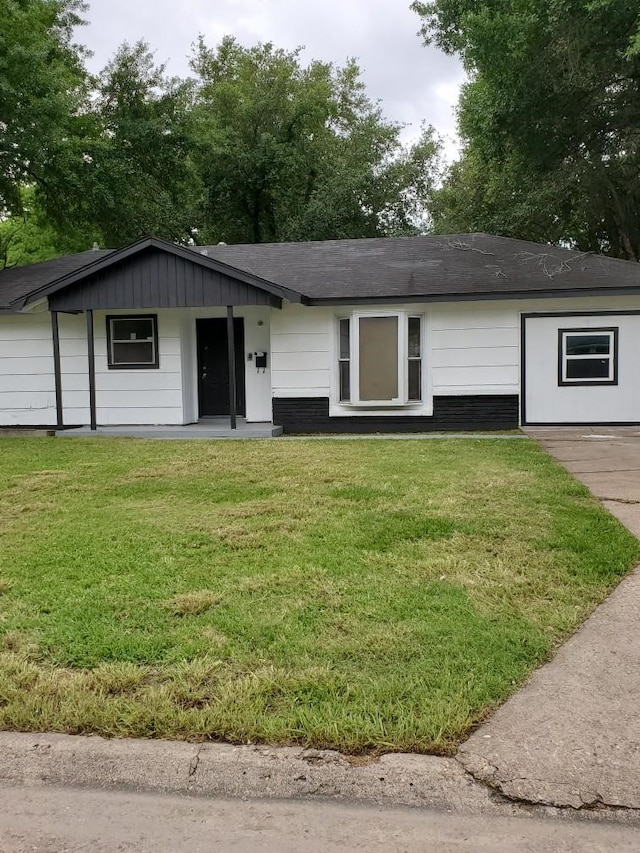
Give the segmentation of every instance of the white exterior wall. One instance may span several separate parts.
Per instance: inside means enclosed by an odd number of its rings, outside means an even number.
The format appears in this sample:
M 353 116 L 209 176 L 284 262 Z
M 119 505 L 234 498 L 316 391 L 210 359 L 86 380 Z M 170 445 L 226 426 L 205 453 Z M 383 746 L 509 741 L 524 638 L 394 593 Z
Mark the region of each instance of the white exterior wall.
M 272 380 L 272 355 L 270 351 L 270 334 L 271 318 L 281 312 L 277 309 L 259 308 L 236 308 L 234 313 L 244 318 L 245 350 L 246 416 L 247 422 L 271 422 L 272 418 L 271 386 Z M 267 368 L 259 371 L 255 368 L 255 360 L 249 360 L 248 356 L 261 351 L 267 352 Z
M 183 407 L 180 315 L 178 311 L 166 309 L 151 310 L 147 311 L 94 311 L 95 356 L 96 364 L 96 398 L 97 422 L 102 425 L 151 424 L 183 424 Z M 108 369 L 107 358 L 106 315 L 132 315 L 148 314 L 157 314 L 159 365 L 158 369 Z M 85 417 L 82 422 L 67 416 L 67 408 L 82 414 L 82 405 L 88 406 L 88 378 L 85 333 L 84 357 L 78 360 L 82 375 L 78 375 L 78 382 L 83 382 L 82 390 L 75 393 L 68 390 L 67 373 L 63 361 L 63 396 L 65 403 L 65 423 L 88 423 L 89 415 L 88 408 L 84 409 Z M 79 319 L 82 336 L 85 326 L 84 315 Z
M 334 325 L 337 314 L 335 309 L 305 307 L 297 304 L 284 304 L 281 311 L 274 311 L 271 318 L 271 356 L 273 397 L 329 397 L 331 392 L 334 345 Z
M 52 340 L 50 315 L 46 313 L 33 315 L 0 315 L 0 425 L 6 426 L 19 425 L 50 425 L 56 423 L 56 406 Z
M 179 317 L 176 311 L 158 310 L 158 319 L 159 369 L 109 370 L 107 362 L 106 312 L 94 312 L 97 420 L 100 425 L 133 424 L 181 424 L 183 416 Z M 51 320 L 48 312 L 0 316 L 0 425 L 44 426 L 56 424 L 56 405 Z M 64 421 L 65 425 L 81 425 L 90 423 L 87 343 L 85 315 L 59 315 L 59 321 Z M 139 312 L 108 312 L 122 314 Z
M 527 423 L 640 423 L 640 383 L 638 371 L 640 364 L 640 315 L 619 315 L 607 313 L 593 316 L 531 317 L 526 320 L 525 362 L 526 366 L 525 401 Z M 591 329 L 605 328 L 618 328 L 618 383 L 609 385 L 560 385 L 558 380 L 559 366 L 559 329 Z
M 398 310 L 425 316 L 424 365 L 426 398 L 422 404 L 390 409 L 384 414 L 429 415 L 433 396 L 518 394 L 520 390 L 520 313 L 545 312 L 573 312 L 574 317 L 530 319 L 527 345 L 527 420 L 542 422 L 598 422 L 606 410 L 606 421 L 640 421 L 640 393 L 636 377 L 640 356 L 640 320 L 631 314 L 588 319 L 579 312 L 640 310 L 640 297 L 594 298 L 379 306 L 382 312 Z M 98 424 L 176 424 L 193 422 L 198 419 L 196 317 L 225 317 L 226 309 L 151 309 L 147 312 L 95 312 L 97 412 Z M 376 306 L 353 306 L 318 308 L 285 303 L 282 310 L 252 307 L 236 308 L 235 315 L 244 318 L 247 421 L 271 421 L 271 397 L 329 397 L 332 415 L 368 414 L 337 403 L 337 357 L 336 318 L 358 310 L 376 311 Z M 0 316 L 0 425 L 50 425 L 56 422 L 55 393 L 50 315 L 46 312 Z M 591 324 L 620 326 L 619 386 L 557 388 L 557 328 L 585 327 Z M 158 317 L 160 368 L 141 370 L 109 370 L 107 364 L 106 313 L 155 313 Z M 89 423 L 87 353 L 85 316 L 59 315 L 65 424 Z M 267 371 L 258 373 L 247 355 L 264 350 L 268 352 Z
M 519 386 L 519 311 L 516 303 L 505 303 L 496 307 L 493 303 L 461 303 L 457 305 L 428 305 L 424 304 L 378 305 L 380 313 L 400 311 L 425 317 L 423 355 L 426 398 L 422 406 L 413 405 L 373 413 L 394 416 L 401 414 L 429 415 L 432 411 L 432 396 L 492 394 L 517 394 Z M 272 317 L 273 397 L 330 397 L 332 415 L 367 415 L 367 411 L 338 404 L 337 399 L 337 360 L 336 339 L 337 319 L 356 311 L 376 312 L 376 306 L 341 306 L 337 308 L 321 308 L 286 305 L 280 315 Z
M 425 316 L 425 336 L 423 356 L 427 399 L 423 407 L 409 406 L 376 413 L 394 415 L 427 415 L 433 396 L 484 395 L 516 395 L 520 393 L 520 338 L 521 314 L 537 312 L 576 312 L 575 327 L 585 324 L 580 312 L 640 310 L 640 297 L 605 297 L 514 300 L 474 302 L 380 305 L 380 313 L 397 310 Z M 366 411 L 337 404 L 336 320 L 355 311 L 375 311 L 376 306 L 348 306 L 321 308 L 286 305 L 272 320 L 273 397 L 330 397 L 330 415 L 364 415 Z M 640 320 L 627 319 L 624 323 L 626 344 L 623 350 L 622 324 L 620 335 L 620 386 L 617 392 L 599 395 L 594 388 L 557 389 L 557 329 L 574 323 L 565 317 L 557 322 L 555 317 L 548 328 L 555 329 L 555 340 L 546 337 L 541 325 L 540 338 L 532 337 L 528 343 L 527 375 L 533 377 L 529 391 L 538 399 L 556 397 L 558 391 L 576 392 L 567 396 L 567 413 L 574 411 L 574 420 L 601 420 L 601 406 L 617 395 L 614 420 L 640 420 L 640 411 L 635 401 L 640 393 L 639 386 L 630 387 L 630 380 L 640 363 Z M 542 412 L 541 419 L 562 420 L 557 407 L 554 415 Z M 610 318 L 596 319 L 595 325 L 619 325 Z M 613 388 L 601 387 L 603 392 L 612 392 Z
M 433 396 L 479 395 L 510 395 L 519 393 L 519 349 L 520 323 L 517 303 L 500 305 L 460 303 L 456 306 L 429 306 L 427 312 L 426 368 L 430 373 Z
M 183 424 L 198 421 L 197 359 L 195 317 L 226 317 L 226 309 L 151 309 L 147 311 L 95 311 L 94 318 L 97 423 L 101 425 Z M 57 422 L 52 338 L 50 314 L 45 311 L 39 313 L 0 315 L 0 426 L 52 426 Z M 248 421 L 271 421 L 270 308 L 237 308 L 236 316 L 244 318 L 245 334 L 245 373 Z M 59 315 L 64 424 L 69 425 L 87 425 L 90 419 L 88 365 L 85 315 Z M 128 315 L 142 313 L 157 314 L 159 367 L 155 369 L 109 369 L 107 357 L 106 315 L 111 314 Z M 258 372 L 248 355 L 258 351 L 268 351 L 267 370 Z

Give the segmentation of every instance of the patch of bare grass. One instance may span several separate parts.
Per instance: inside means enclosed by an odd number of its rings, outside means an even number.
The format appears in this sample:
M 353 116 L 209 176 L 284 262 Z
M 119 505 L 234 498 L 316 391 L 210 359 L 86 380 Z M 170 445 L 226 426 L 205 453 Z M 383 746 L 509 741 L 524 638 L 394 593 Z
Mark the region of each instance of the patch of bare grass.
M 38 657 L 38 645 L 36 639 L 30 632 L 14 630 L 10 630 L 0 636 L 0 650 L 22 655 L 34 659 Z
M 220 595 L 209 590 L 196 590 L 175 596 L 165 603 L 165 608 L 174 616 L 178 617 L 193 616 L 197 616 L 207 612 L 215 607 L 220 603 Z

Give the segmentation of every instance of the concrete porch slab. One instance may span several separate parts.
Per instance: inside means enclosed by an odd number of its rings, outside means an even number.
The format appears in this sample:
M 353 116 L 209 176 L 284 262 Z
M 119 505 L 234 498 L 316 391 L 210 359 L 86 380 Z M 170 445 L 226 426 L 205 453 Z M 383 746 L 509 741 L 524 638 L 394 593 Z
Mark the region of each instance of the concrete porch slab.
M 93 432 L 88 426 L 56 431 L 56 436 L 64 438 L 85 437 L 125 437 L 129 438 L 175 440 L 220 439 L 260 439 L 277 437 L 283 433 L 282 426 L 277 426 L 272 423 L 248 423 L 243 419 L 238 419 L 236 430 L 231 430 L 228 418 L 211 418 L 192 424 L 168 426 L 159 425 L 121 426 L 100 426 Z

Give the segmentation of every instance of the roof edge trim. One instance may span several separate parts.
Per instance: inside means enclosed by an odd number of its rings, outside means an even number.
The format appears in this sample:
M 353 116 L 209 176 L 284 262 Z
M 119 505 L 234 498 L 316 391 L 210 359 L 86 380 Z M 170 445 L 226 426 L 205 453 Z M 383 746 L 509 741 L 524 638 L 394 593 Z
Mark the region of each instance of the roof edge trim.
M 453 302 L 521 300 L 551 298 L 583 298 L 605 296 L 615 296 L 636 295 L 640 294 L 640 285 L 623 288 L 585 288 L 569 290 L 521 291 L 502 292 L 498 291 L 435 294 L 399 295 L 376 297 L 333 297 L 313 298 L 307 297 L 306 305 L 318 307 L 332 305 L 367 304 L 416 303 L 430 303 Z

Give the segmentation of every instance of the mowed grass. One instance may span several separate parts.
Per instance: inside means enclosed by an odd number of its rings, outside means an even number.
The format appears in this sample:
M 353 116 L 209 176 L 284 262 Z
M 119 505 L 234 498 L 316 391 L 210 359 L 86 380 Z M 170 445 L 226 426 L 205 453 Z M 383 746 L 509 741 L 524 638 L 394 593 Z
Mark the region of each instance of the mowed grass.
M 640 556 L 638 542 L 534 444 L 524 440 L 389 440 L 234 442 L 6 439 L 0 441 L 0 728 L 131 736 L 302 744 L 356 752 L 396 750 L 445 753 L 453 749 L 469 729 L 517 687 L 585 617 Z

